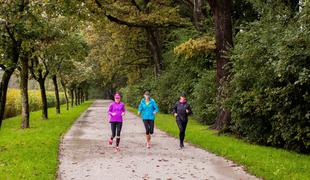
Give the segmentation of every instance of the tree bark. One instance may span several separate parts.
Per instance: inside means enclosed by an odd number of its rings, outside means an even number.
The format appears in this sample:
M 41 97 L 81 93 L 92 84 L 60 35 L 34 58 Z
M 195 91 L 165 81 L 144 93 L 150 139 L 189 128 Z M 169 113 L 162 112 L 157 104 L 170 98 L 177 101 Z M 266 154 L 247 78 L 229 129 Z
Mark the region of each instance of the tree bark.
M 211 8 L 213 15 L 213 19 L 215 24 L 216 38 L 216 55 L 217 77 L 217 83 L 218 89 L 217 94 L 218 102 L 221 102 L 226 98 L 223 92 L 223 85 L 228 81 L 229 69 L 224 65 L 228 65 L 229 60 L 227 57 L 227 51 L 233 46 L 232 31 L 232 13 L 233 5 L 232 0 L 208 0 L 209 4 Z M 215 122 L 211 127 L 211 128 L 215 129 L 220 130 L 224 129 L 229 123 L 231 119 L 230 111 L 221 106 L 219 103 L 217 116 Z
M 85 100 L 88 101 L 88 91 L 86 91 L 85 94 Z
M 74 88 L 74 92 L 75 102 L 76 107 L 78 104 L 78 97 L 77 88 Z
M 84 91 L 85 90 L 81 89 L 81 103 L 84 103 Z
M 204 31 L 204 30 L 203 26 L 204 28 L 203 21 L 204 17 L 203 8 L 205 4 L 205 0 L 193 0 L 194 7 L 193 10 L 193 21 L 195 26 L 198 31 Z
M 155 76 L 157 77 L 160 75 L 163 68 L 162 48 L 161 45 L 160 40 L 159 31 L 157 28 L 146 28 L 147 35 L 148 39 L 148 47 L 151 55 L 154 62 L 155 67 L 154 68 Z
M 38 81 L 39 83 L 41 95 L 42 105 L 42 118 L 44 119 L 48 119 L 48 110 L 47 99 L 46 94 L 45 83 L 45 79 L 41 77 L 39 77 Z
M 74 104 L 74 89 L 72 88 L 70 89 L 71 103 L 71 108 L 73 108 Z
M 30 127 L 29 118 L 29 105 L 28 86 L 28 70 L 29 64 L 28 60 L 28 55 L 26 55 L 21 59 L 21 63 L 20 82 L 20 86 L 22 101 L 22 119 L 21 128 L 28 128 Z
M 15 68 L 11 68 L 13 69 L 7 70 L 5 71 L 1 80 L 0 89 L 0 93 L 1 97 L 0 102 L 0 127 L 1 127 L 3 119 L 4 119 L 4 115 L 6 102 L 6 98 L 7 94 L 8 86 L 10 78 L 13 73 Z
M 55 95 L 56 101 L 56 113 L 59 114 L 60 114 L 60 103 L 59 92 L 57 80 L 57 76 L 55 75 L 53 75 L 52 78 L 54 86 Z
M 7 67 L 4 68 L 4 65 L 2 68 L 4 71 L 0 84 L 0 120 L 0 129 L 4 118 L 4 115 L 6 103 L 6 99 L 8 87 L 9 82 L 12 75 L 16 67 L 17 63 L 19 59 L 20 52 L 20 48 L 22 43 L 22 41 L 16 41 L 12 34 L 11 36 L 12 44 L 12 54 L 11 65 Z M 8 29 L 9 34 L 11 34 L 9 31 Z
M 66 104 L 66 110 L 69 110 L 69 99 L 68 98 L 66 86 L 64 81 L 62 80 L 61 79 L 61 84 L 63 88 L 65 94 Z

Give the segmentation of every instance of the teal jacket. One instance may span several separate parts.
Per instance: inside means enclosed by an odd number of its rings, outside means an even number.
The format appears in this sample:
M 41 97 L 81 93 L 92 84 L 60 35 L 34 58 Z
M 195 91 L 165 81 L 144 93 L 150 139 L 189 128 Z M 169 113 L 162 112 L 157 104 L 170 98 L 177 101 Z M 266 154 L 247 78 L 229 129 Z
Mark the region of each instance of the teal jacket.
M 154 112 L 158 113 L 158 107 L 154 99 L 150 98 L 149 104 L 147 105 L 145 101 L 145 98 L 143 98 L 140 103 L 138 109 L 138 113 L 139 111 L 143 120 L 154 120 L 155 118 Z

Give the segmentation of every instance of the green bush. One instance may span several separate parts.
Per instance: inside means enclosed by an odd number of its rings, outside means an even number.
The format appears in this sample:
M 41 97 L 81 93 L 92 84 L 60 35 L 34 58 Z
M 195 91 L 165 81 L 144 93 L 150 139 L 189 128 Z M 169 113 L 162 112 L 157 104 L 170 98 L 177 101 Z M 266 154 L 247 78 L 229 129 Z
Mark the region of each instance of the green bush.
M 9 89 L 7 95 L 7 99 L 5 111 L 5 118 L 12 117 L 17 115 L 21 113 L 21 94 L 19 89 Z M 41 109 L 42 107 L 41 95 L 39 90 L 30 90 L 28 91 L 29 95 L 29 101 L 30 111 L 35 111 Z M 46 91 L 48 107 L 52 107 L 55 106 L 56 102 L 55 96 L 54 92 L 50 91 Z M 65 98 L 64 93 L 60 92 L 60 103 L 62 104 L 66 103 L 66 99 Z
M 193 94 L 192 93 L 193 98 L 192 103 L 192 108 L 195 113 L 194 115 L 196 119 L 205 124 L 211 124 L 215 121 L 217 109 L 216 104 L 216 72 L 217 71 L 213 70 L 212 71 L 208 71 L 204 74 L 202 76 L 194 87 Z
M 309 153 L 310 149 L 310 96 L 309 92 L 310 82 L 310 17 L 307 13 L 310 7 L 305 7 L 303 13 L 292 19 L 288 19 L 287 16 L 280 16 L 277 18 L 262 18 L 261 20 L 250 25 L 249 30 L 238 34 L 237 38 L 237 42 L 232 54 L 233 76 L 228 89 L 231 94 L 227 102 L 231 110 L 232 116 L 231 128 L 235 133 L 248 139 L 253 142 L 285 148 L 301 152 Z

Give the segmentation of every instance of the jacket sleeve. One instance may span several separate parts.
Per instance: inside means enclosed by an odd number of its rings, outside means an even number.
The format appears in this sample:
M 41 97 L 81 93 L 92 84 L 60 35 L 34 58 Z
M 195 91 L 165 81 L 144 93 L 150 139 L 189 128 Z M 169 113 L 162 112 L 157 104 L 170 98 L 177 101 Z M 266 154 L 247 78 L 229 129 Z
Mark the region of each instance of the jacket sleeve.
M 126 112 L 125 104 L 123 104 L 122 111 L 122 112 Z
M 159 111 L 158 106 L 155 101 L 154 99 L 153 102 L 153 106 L 155 110 L 156 113 L 160 112 Z
M 177 107 L 178 103 L 174 103 L 176 104 L 174 105 L 172 113 L 174 114 L 177 113 Z
M 189 110 L 189 111 L 188 115 L 192 115 L 193 113 L 190 105 L 188 104 L 187 110 Z
M 108 110 L 108 114 L 111 115 L 112 115 L 111 112 L 112 114 L 113 108 L 113 104 L 110 104 Z

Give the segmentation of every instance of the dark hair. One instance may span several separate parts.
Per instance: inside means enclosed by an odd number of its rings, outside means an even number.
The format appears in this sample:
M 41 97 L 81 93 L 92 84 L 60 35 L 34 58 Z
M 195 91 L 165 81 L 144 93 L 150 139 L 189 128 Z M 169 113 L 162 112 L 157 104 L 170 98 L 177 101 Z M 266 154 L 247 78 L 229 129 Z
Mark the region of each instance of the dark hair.
M 150 95 L 150 93 L 147 89 L 145 92 L 144 90 L 144 95 Z
M 183 97 L 187 98 L 186 97 L 186 93 L 184 92 L 182 92 L 180 96 Z

